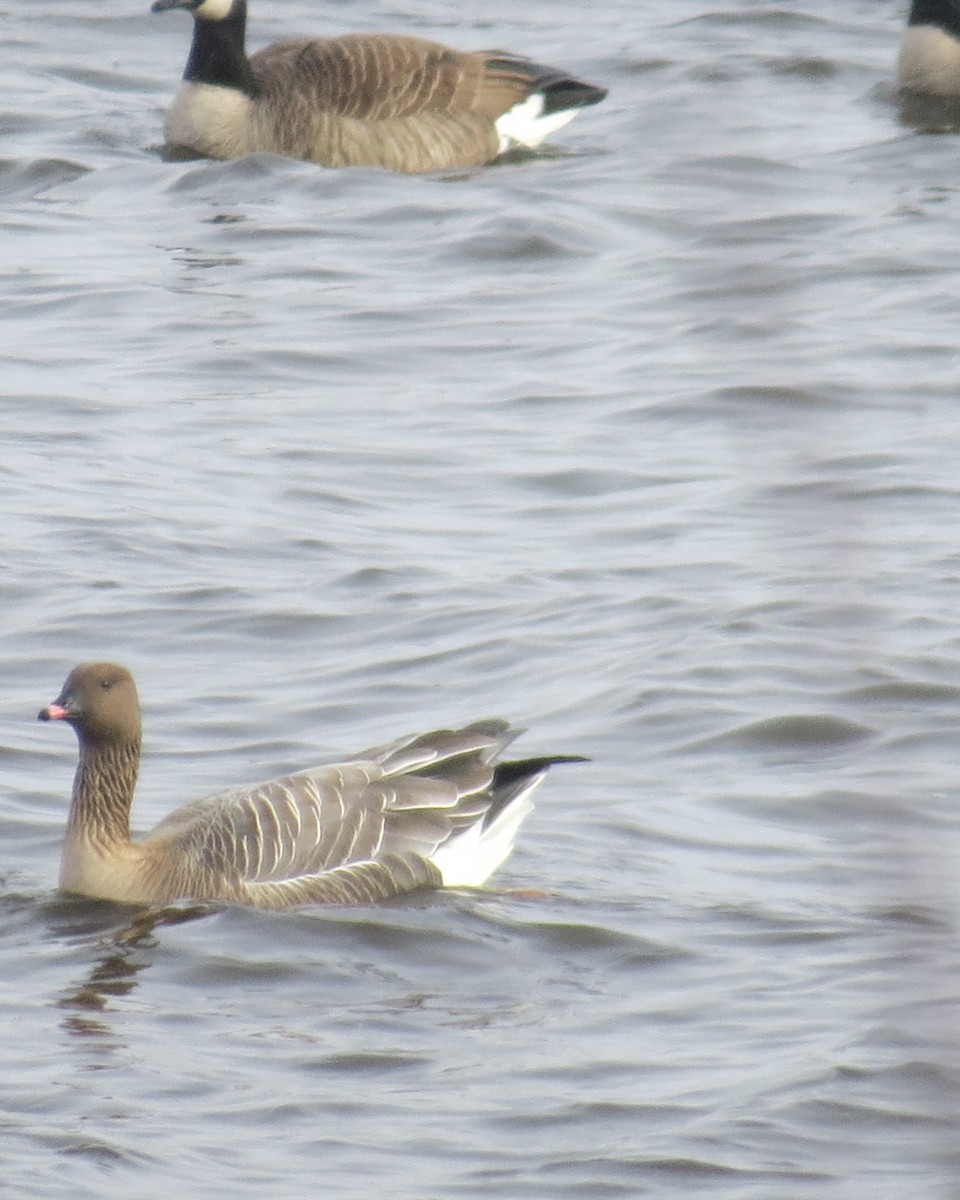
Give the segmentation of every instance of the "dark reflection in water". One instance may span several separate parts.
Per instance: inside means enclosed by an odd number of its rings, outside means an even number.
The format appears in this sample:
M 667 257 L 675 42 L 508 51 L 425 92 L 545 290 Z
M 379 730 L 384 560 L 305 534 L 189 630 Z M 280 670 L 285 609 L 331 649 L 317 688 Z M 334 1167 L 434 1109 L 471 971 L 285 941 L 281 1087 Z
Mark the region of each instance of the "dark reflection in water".
M 161 928 L 201 919 L 216 910 L 215 906 L 186 904 L 157 910 L 139 910 L 120 925 L 115 924 L 118 913 L 131 911 L 123 906 L 102 902 L 66 901 L 45 906 L 52 935 L 75 946 L 89 945 L 95 949 L 96 962 L 80 982 L 63 993 L 57 1002 L 60 1007 L 82 1013 L 107 1010 L 112 1000 L 130 996 L 138 984 L 140 973 L 151 966 L 151 951 L 157 948 Z M 115 1035 L 112 1028 L 92 1018 L 75 1015 L 64 1020 L 64 1028 L 80 1036 Z
M 899 117 L 903 124 L 923 133 L 932 133 L 955 134 L 960 131 L 960 97 L 940 97 L 907 93 L 900 93 L 897 97 Z
M 98 1010 L 106 1008 L 111 998 L 128 995 L 136 985 L 138 973 L 150 964 L 135 961 L 131 953 L 109 955 L 100 961 L 82 984 L 62 997 L 59 1002 L 62 1007 L 86 1010 Z

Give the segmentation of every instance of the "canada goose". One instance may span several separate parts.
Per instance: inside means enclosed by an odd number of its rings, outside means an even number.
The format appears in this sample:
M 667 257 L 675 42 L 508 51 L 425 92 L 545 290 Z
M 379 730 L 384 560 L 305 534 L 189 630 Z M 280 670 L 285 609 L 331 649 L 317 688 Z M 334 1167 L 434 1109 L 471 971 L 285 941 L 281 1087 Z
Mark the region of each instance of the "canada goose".
M 898 64 L 898 86 L 904 92 L 943 98 L 960 98 L 960 0 L 913 0 L 907 26 L 902 36 Z
M 276 42 L 248 58 L 245 47 L 246 0 L 154 0 L 152 12 L 183 7 L 194 16 L 193 40 L 181 86 L 166 115 L 164 130 L 168 148 L 226 160 L 257 152 L 270 152 L 334 167 L 375 166 L 411 173 L 476 166 L 487 163 L 512 146 L 533 146 L 573 118 L 579 108 L 602 101 L 607 91 L 516 55 L 497 51 L 462 53 L 426 40 L 400 35 L 358 34 L 326 39 L 295 39 Z
M 553 763 L 583 761 L 567 755 L 498 763 L 499 754 L 521 732 L 499 719 L 407 737 L 334 765 L 312 768 L 282 778 L 205 797 L 172 812 L 143 841 L 131 842 L 129 817 L 140 761 L 141 721 L 137 689 L 129 671 L 113 663 L 89 663 L 74 667 L 57 699 L 39 712 L 39 720 L 66 720 L 78 733 L 79 757 L 61 862 L 60 886 L 66 891 L 124 903 L 161 905 L 180 899 L 233 901 L 271 908 L 319 902 L 341 904 L 370 903 L 421 888 L 481 885 L 509 854 L 519 825 L 533 807 L 529 797 Z

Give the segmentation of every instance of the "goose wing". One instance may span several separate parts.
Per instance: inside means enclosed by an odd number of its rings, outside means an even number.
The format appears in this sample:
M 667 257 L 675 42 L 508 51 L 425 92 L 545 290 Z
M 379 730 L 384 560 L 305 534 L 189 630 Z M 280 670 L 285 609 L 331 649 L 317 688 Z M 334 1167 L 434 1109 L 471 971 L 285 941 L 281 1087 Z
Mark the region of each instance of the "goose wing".
M 260 784 L 207 797 L 172 813 L 155 828 L 147 842 L 168 845 L 163 860 L 176 864 L 177 878 L 168 882 L 174 891 L 199 898 L 237 898 L 264 904 L 289 904 L 315 900 L 350 902 L 379 899 L 420 886 L 436 886 L 442 878 L 429 858 L 454 834 L 484 817 L 491 806 L 496 757 L 519 731 L 493 719 L 458 730 L 442 730 L 411 737 L 369 751 L 347 762 L 303 771 Z
M 460 52 L 427 40 L 399 35 L 356 34 L 327 39 L 294 39 L 275 43 L 251 56 L 251 67 L 267 101 L 299 106 L 302 121 L 320 110 L 365 122 L 391 121 L 426 113 L 449 114 L 474 114 L 493 121 L 529 94 L 537 70 L 523 58 L 491 52 Z

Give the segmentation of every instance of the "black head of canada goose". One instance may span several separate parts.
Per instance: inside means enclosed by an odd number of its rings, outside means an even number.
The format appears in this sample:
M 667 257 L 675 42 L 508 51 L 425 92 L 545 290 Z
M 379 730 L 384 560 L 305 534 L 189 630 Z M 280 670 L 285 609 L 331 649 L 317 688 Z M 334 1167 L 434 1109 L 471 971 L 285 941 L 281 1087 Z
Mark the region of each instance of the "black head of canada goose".
M 141 720 L 137 688 L 128 670 L 113 663 L 89 663 L 73 668 L 56 700 L 40 711 L 39 719 L 69 722 L 79 738 L 79 756 L 61 861 L 60 885 L 65 891 L 129 904 L 163 905 L 179 899 L 235 902 L 274 908 L 310 903 L 367 904 L 419 889 L 482 884 L 510 853 L 518 827 L 532 808 L 530 796 L 552 764 L 584 760 L 567 755 L 499 762 L 502 751 L 521 732 L 498 718 L 407 737 L 336 764 L 308 769 L 274 780 L 205 797 L 172 812 L 141 840 L 130 840 L 130 812 L 140 762 Z
M 245 48 L 246 0 L 155 0 L 151 11 L 184 8 L 194 15 L 193 40 L 181 86 L 167 113 L 164 130 L 168 148 L 214 158 L 236 158 L 253 152 L 271 152 L 332 167 L 373 166 L 411 173 L 482 166 L 513 146 L 534 146 L 570 120 L 581 107 L 602 101 L 607 90 L 577 80 L 564 72 L 503 51 L 459 52 L 436 43 L 403 35 L 359 34 L 323 39 L 294 39 L 277 42 L 248 57 Z
M 907 24 L 902 36 L 898 63 L 897 82 L 902 92 L 925 96 L 960 100 L 960 0 L 913 0 Z

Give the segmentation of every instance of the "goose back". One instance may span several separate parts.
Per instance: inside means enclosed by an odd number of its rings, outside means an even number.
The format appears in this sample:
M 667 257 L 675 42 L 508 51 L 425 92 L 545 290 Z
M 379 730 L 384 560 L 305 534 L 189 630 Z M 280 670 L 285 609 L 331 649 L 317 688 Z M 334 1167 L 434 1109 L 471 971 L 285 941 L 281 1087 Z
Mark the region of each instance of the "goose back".
M 491 787 L 496 773 L 491 760 L 518 733 L 503 722 L 491 721 L 460 731 L 436 731 L 361 754 L 356 760 L 298 772 L 278 779 L 209 796 L 181 808 L 161 821 L 143 843 L 170 873 L 157 880 L 163 891 L 201 899 L 226 894 L 242 900 L 262 885 L 297 882 L 300 893 L 307 887 L 302 880 L 380 859 L 404 863 L 410 872 L 415 858 L 422 860 L 422 886 L 443 884 L 439 870 L 429 868 L 430 857 L 455 833 L 485 816 L 497 798 Z M 317 885 L 328 895 L 330 880 Z M 377 873 L 372 866 L 365 868 L 368 878 Z
M 252 56 L 251 65 L 261 90 L 258 120 L 258 138 L 286 156 L 308 159 L 333 167 L 375 165 L 398 171 L 415 172 L 471 166 L 491 160 L 499 150 L 495 120 L 526 96 L 526 81 L 516 72 L 488 69 L 485 55 L 458 53 L 434 43 L 410 37 L 379 35 L 347 35 L 334 39 L 286 41 L 270 46 Z

